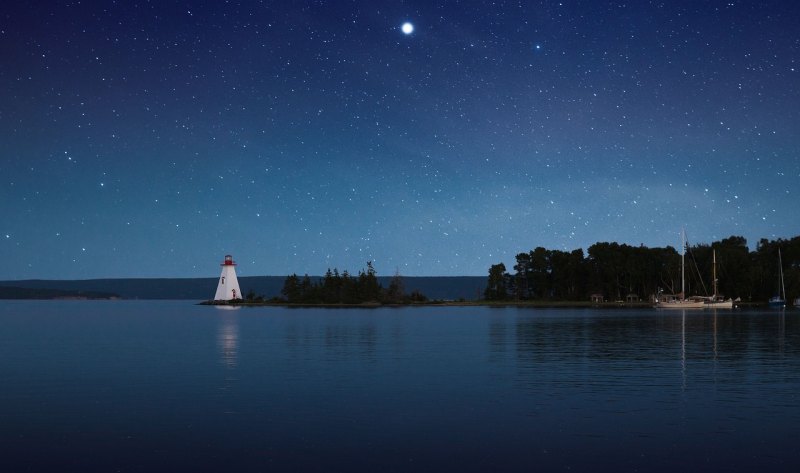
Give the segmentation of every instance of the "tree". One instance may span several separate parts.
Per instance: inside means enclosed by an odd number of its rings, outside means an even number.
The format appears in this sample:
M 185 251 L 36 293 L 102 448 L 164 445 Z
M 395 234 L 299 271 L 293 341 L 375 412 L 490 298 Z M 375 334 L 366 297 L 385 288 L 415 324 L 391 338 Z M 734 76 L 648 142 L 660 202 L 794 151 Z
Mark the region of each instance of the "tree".
M 342 274 L 340 302 L 346 304 L 353 304 L 360 302 L 358 292 L 357 282 L 354 278 L 350 276 L 349 272 L 346 269 Z
M 324 276 L 322 284 L 321 293 L 322 302 L 330 304 L 333 303 L 337 303 L 341 301 L 341 279 L 336 268 L 332 271 L 329 268 Z
M 543 299 L 552 296 L 551 289 L 552 289 L 551 278 L 552 273 L 550 264 L 551 252 L 542 247 L 536 247 L 530 254 L 530 273 L 529 280 L 530 290 L 534 298 Z
M 403 281 L 397 268 L 395 274 L 392 278 L 386 291 L 385 296 L 385 301 L 389 303 L 396 304 L 402 303 L 405 297 L 404 286 Z
M 287 302 L 292 303 L 300 302 L 301 296 L 299 277 L 295 274 L 291 274 L 293 275 L 287 277 L 284 283 L 281 293 L 286 298 Z
M 359 272 L 358 285 L 358 290 L 360 301 L 365 302 L 375 302 L 380 300 L 381 291 L 381 287 L 377 279 L 377 274 L 373 266 L 371 261 L 367 261 L 367 270 Z
M 302 302 L 307 303 L 313 303 L 320 302 L 317 300 L 316 293 L 317 291 L 308 274 L 306 274 L 301 281 L 300 285 L 301 295 Z
M 642 245 L 636 247 L 625 244 L 598 242 L 589 247 L 586 258 L 580 248 L 569 253 L 538 247 L 528 253 L 517 253 L 514 277 L 508 276 L 502 263 L 490 266 L 488 283 L 484 295 L 487 300 L 502 300 L 512 295 L 516 300 L 545 299 L 585 300 L 591 293 L 600 292 L 610 298 L 620 300 L 628 293 L 634 293 L 642 297 L 655 294 L 660 290 L 675 294 L 681 289 L 680 253 L 673 247 L 649 248 Z M 749 252 L 746 239 L 740 236 L 732 236 L 711 244 L 697 244 L 687 248 L 685 273 L 687 295 L 710 295 L 713 283 L 713 259 L 716 252 L 718 288 L 719 295 L 756 301 L 765 301 L 776 293 L 778 286 L 778 249 L 781 251 L 787 299 L 800 298 L 800 235 L 791 239 L 759 240 L 755 251 Z
M 427 296 L 426 296 L 419 291 L 418 290 L 414 290 L 409 296 L 410 301 L 419 303 L 420 302 L 425 302 L 428 300 Z
M 740 236 L 732 236 L 711 245 L 716 250 L 717 266 L 717 273 L 720 293 L 733 298 L 741 297 L 745 298 L 749 297 L 751 291 L 750 282 L 750 275 L 752 271 L 752 263 L 746 239 Z
M 516 265 L 512 268 L 516 271 L 515 278 L 515 292 L 514 290 L 515 299 L 520 300 L 526 300 L 530 298 L 530 282 L 532 269 L 531 262 L 531 253 L 520 253 L 516 255 Z
M 368 261 L 365 270 L 360 271 L 357 278 L 352 277 L 346 270 L 340 275 L 337 269 L 328 269 L 321 279 L 311 277 L 307 275 L 301 278 L 294 274 L 286 278 L 281 292 L 287 302 L 294 303 L 316 304 L 320 303 L 333 304 L 357 304 L 367 302 L 389 302 L 396 303 L 409 302 L 404 292 L 402 279 L 398 272 L 392 280 L 389 290 L 385 292 L 378 280 L 376 271 L 372 262 Z M 416 301 L 426 300 L 425 296 L 417 291 L 409 300 Z
M 510 277 L 506 272 L 506 267 L 502 262 L 491 266 L 489 270 L 489 274 L 487 283 L 487 287 L 484 294 L 485 299 L 497 301 L 508 299 L 507 285 Z

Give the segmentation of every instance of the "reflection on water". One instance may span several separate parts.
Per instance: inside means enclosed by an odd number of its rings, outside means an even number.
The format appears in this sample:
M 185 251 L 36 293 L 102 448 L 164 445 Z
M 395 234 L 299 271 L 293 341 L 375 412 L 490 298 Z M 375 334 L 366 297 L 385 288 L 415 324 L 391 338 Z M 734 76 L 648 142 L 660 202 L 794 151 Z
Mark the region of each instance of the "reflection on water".
M 284 329 L 284 340 L 287 347 L 300 353 L 312 353 L 322 347 L 327 355 L 335 358 L 370 359 L 374 358 L 380 334 L 374 320 L 366 318 L 355 321 L 347 317 L 338 320 L 335 316 L 323 325 L 305 323 L 301 320 L 292 321 Z M 384 335 L 384 342 L 396 344 L 403 334 L 395 331 L 388 336 Z
M 0 471 L 91 471 L 487 471 L 795 471 L 800 461 L 800 434 L 800 312 L 718 311 L 664 313 L 653 310 L 535 310 L 518 308 L 442 307 L 361 310 L 292 309 L 272 307 L 223 310 L 177 302 L 122 302 L 116 303 L 0 303 L 0 381 L 3 387 L 0 417 Z
M 682 381 L 681 385 L 682 391 L 686 391 L 686 310 L 681 310 L 681 375 Z
M 587 312 L 576 317 L 574 311 L 545 316 L 540 312 L 522 310 L 516 318 L 493 318 L 488 321 L 489 361 L 502 364 L 504 350 L 512 344 L 515 350 L 520 383 L 539 386 L 545 383 L 589 383 L 615 379 L 628 385 L 668 383 L 673 378 L 682 391 L 707 383 L 709 379 L 732 385 L 748 382 L 755 375 L 768 377 L 769 373 L 753 371 L 753 365 L 765 359 L 798 363 L 798 313 L 792 318 L 772 312 L 712 311 L 638 312 L 625 311 Z M 719 368 L 718 376 L 706 377 L 705 367 Z M 790 331 L 795 344 L 787 344 L 787 335 Z M 790 350 L 791 358 L 778 356 Z
M 360 356 L 371 358 L 374 356 L 375 348 L 377 341 L 377 331 L 375 325 L 368 320 L 356 326 L 332 324 L 326 327 L 324 333 L 324 347 L 331 353 L 345 355 L 355 352 Z
M 718 328 L 717 327 L 719 311 L 717 309 L 713 309 L 713 347 L 714 359 L 716 363 L 718 353 L 718 347 L 717 332 Z
M 234 312 L 225 312 L 220 315 L 220 322 L 217 334 L 217 342 L 222 361 L 227 367 L 232 368 L 236 367 L 239 338 L 238 313 Z

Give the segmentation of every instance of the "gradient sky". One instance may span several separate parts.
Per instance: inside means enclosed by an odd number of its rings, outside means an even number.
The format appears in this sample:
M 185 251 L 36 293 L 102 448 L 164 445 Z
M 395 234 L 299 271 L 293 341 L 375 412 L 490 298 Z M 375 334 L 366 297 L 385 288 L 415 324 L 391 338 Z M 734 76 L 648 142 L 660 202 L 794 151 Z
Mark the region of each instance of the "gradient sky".
M 514 264 L 514 255 L 537 247 L 571 250 L 601 241 L 679 247 L 682 226 L 692 243 L 710 242 L 733 235 L 745 236 L 752 249 L 759 239 L 800 235 L 800 7 L 797 2 L 403 1 L 155 1 L 13 2 L 0 8 L 0 231 L 1 279 L 125 277 L 216 277 L 224 254 L 234 254 L 241 275 L 322 274 L 329 266 L 356 272 L 372 259 L 380 275 L 485 275 L 491 263 Z M 404 21 L 415 25 L 411 35 L 402 31 Z

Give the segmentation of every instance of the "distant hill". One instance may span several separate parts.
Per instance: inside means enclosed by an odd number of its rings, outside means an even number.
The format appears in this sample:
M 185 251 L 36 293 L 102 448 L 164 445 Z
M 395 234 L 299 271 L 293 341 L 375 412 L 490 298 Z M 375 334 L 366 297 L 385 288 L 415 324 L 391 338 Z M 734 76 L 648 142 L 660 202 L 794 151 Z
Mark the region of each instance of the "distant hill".
M 117 294 L 93 291 L 71 290 L 65 290 L 46 288 L 34 288 L 7 286 L 0 286 L 0 299 L 107 299 L 120 298 Z
M 53 280 L 32 280 L 0 281 L 0 287 L 4 290 L 9 288 L 66 291 L 72 293 L 83 292 L 103 293 L 118 296 L 125 299 L 178 299 L 205 300 L 213 297 L 217 284 L 217 278 L 188 278 L 172 279 L 129 278 L 123 279 Z M 486 285 L 486 277 L 464 276 L 444 277 L 402 277 L 406 293 L 416 290 L 433 300 L 475 300 L 481 298 Z M 245 295 L 251 291 L 267 298 L 279 296 L 286 278 L 285 276 L 238 277 L 240 286 Z M 382 287 L 388 287 L 391 276 L 377 277 Z M 315 276 L 311 280 L 318 281 L 321 277 Z

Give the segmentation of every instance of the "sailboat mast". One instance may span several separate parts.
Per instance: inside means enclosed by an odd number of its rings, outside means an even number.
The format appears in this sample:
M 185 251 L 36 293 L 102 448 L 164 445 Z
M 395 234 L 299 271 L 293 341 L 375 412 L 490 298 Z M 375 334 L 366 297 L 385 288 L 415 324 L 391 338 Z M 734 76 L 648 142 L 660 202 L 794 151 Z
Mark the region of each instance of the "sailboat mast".
M 712 250 L 713 258 L 713 267 L 712 265 L 713 271 L 713 295 L 715 301 L 717 297 L 717 285 L 716 264 L 716 255 L 715 250 Z
M 682 242 L 681 265 L 681 299 L 685 299 L 685 279 L 684 268 L 686 248 L 685 237 L 685 229 L 682 229 Z
M 786 298 L 785 288 L 784 281 L 782 266 L 782 261 L 780 248 L 778 249 L 779 255 L 779 270 L 781 286 L 781 296 L 784 301 Z

